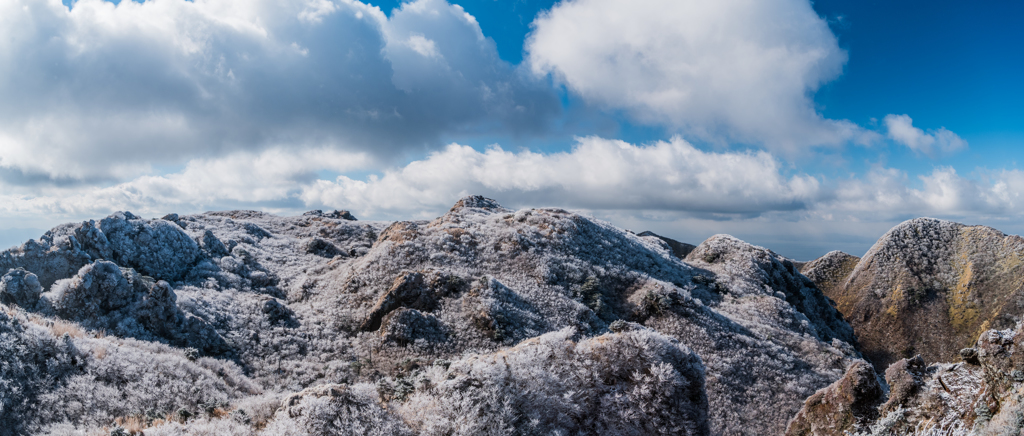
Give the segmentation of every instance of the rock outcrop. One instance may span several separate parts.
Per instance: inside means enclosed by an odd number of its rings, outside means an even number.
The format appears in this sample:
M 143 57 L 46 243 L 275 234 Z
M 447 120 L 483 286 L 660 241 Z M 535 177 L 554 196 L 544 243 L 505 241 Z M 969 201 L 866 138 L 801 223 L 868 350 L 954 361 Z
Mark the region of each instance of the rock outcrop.
M 36 275 L 27 271 L 23 268 L 10 269 L 10 270 L 0 278 L 0 303 L 11 305 L 15 305 L 32 310 L 38 304 L 42 291 L 42 287 Z
M 879 413 L 878 408 L 885 398 L 885 394 L 871 365 L 863 361 L 858 361 L 853 363 L 842 378 L 831 385 L 818 391 L 806 400 L 803 407 L 788 425 L 786 432 L 786 436 L 806 436 L 843 435 L 869 429 L 868 425 L 877 420 Z
M 638 236 L 645 237 L 654 237 L 659 239 L 669 246 L 673 254 L 678 258 L 683 259 L 697 247 L 694 245 L 677 241 L 673 239 L 659 235 L 649 231 L 645 231 L 638 234 Z
M 886 369 L 885 378 L 889 391 L 884 403 L 879 404 L 882 397 L 879 392 L 860 396 L 850 389 L 853 380 L 863 380 L 862 386 L 869 386 L 868 376 L 874 376 L 874 371 L 867 371 L 867 365 L 852 368 L 842 380 L 812 396 L 791 423 L 787 434 L 799 435 L 836 436 L 849 434 L 877 436 L 894 434 L 991 435 L 1020 434 L 1024 429 L 1024 366 L 1019 350 L 1024 343 L 1024 326 L 1018 325 L 1015 329 L 985 331 L 972 347 L 964 350 L 965 362 L 929 364 L 920 356 L 898 360 Z M 858 401 L 863 405 L 873 404 L 877 409 L 865 409 L 859 415 L 850 413 L 852 404 Z M 863 375 L 853 378 L 855 372 Z

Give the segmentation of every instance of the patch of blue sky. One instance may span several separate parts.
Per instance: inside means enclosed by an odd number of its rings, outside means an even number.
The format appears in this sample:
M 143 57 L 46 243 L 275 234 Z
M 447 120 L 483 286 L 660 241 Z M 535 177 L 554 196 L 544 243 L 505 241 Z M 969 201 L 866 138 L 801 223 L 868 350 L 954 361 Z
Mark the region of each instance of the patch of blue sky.
M 881 119 L 890 114 L 910 114 L 916 127 L 926 131 L 947 128 L 967 141 L 970 148 L 944 156 L 927 156 L 887 140 L 873 146 L 851 146 L 836 150 L 827 148 L 808 151 L 813 158 L 787 157 L 799 165 L 814 162 L 813 167 L 803 167 L 807 173 L 833 176 L 848 173 L 862 174 L 876 167 L 897 167 L 913 176 L 930 173 L 936 167 L 951 166 L 966 174 L 978 168 L 1001 168 L 1017 164 L 1006 155 L 1024 145 L 1024 104 L 1024 82 L 1018 78 L 1024 70 L 1024 53 L 1014 42 L 1024 41 L 1024 28 L 1011 23 L 1024 14 L 1024 3 L 1001 1 L 974 3 L 951 1 L 906 1 L 902 2 L 819 0 L 812 5 L 819 14 L 827 19 L 849 57 L 842 76 L 819 89 L 814 99 L 822 116 L 832 119 L 847 119 L 865 128 L 886 134 Z M 661 126 L 639 123 L 624 113 L 604 111 L 589 106 L 576 95 L 561 89 L 563 116 L 545 137 L 484 136 L 461 133 L 448 135 L 442 140 L 469 145 L 481 150 L 494 143 L 509 151 L 525 149 L 548 153 L 572 150 L 575 136 L 598 135 L 640 144 L 670 138 L 675 132 Z M 515 65 L 523 62 L 523 48 L 534 18 L 557 2 L 550 0 L 465 0 L 457 3 L 478 20 L 485 35 L 495 41 L 501 58 Z M 372 2 L 387 13 L 402 4 L 401 0 Z M 714 149 L 721 147 L 690 138 L 685 138 L 701 148 Z M 750 149 L 733 143 L 732 149 Z
M 910 171 L 919 171 L 937 165 L 949 165 L 965 170 L 980 166 L 1001 168 L 1009 164 L 1014 153 L 1024 145 L 1024 82 L 1024 51 L 1019 47 L 1024 38 L 1024 28 L 1016 23 L 1024 13 L 1024 3 L 1007 1 L 966 2 L 917 0 L 894 2 L 875 0 L 858 1 L 817 0 L 813 6 L 820 15 L 827 17 L 842 46 L 850 55 L 843 76 L 819 90 L 816 100 L 823 115 L 830 118 L 851 120 L 865 126 L 887 114 L 910 114 L 916 127 L 927 131 L 944 127 L 956 133 L 969 143 L 969 148 L 946 158 L 928 159 L 911 152 L 893 150 L 888 157 L 889 163 Z M 863 149 L 861 155 L 877 154 L 879 150 Z
M 520 64 L 523 59 L 523 50 L 525 37 L 531 30 L 530 25 L 538 14 L 549 9 L 556 4 L 557 0 L 464 0 L 451 2 L 463 7 L 466 12 L 475 17 L 485 35 L 493 39 L 497 47 L 499 55 L 502 59 L 514 65 Z M 392 10 L 399 7 L 405 1 L 397 0 L 376 1 L 370 0 L 369 4 L 380 7 L 389 16 Z

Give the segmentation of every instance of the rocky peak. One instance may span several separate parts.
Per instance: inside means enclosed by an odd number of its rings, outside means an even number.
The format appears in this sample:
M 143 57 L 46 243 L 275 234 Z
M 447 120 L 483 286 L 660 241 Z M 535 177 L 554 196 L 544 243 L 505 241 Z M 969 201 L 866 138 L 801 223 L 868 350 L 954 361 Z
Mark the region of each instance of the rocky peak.
M 844 285 L 846 281 L 856 267 L 860 260 L 858 257 L 837 250 L 830 252 L 819 258 L 804 264 L 800 272 L 810 279 L 827 295 L 834 295 L 834 291 Z
M 694 245 L 677 241 L 673 239 L 656 234 L 650 231 L 644 231 L 636 235 L 643 237 L 653 237 L 662 241 L 668 245 L 674 255 L 678 258 L 683 259 L 697 247 Z
M 462 198 L 456 202 L 450 210 L 453 212 L 463 208 L 472 208 L 483 209 L 491 211 L 501 211 L 506 212 L 511 211 L 501 206 L 496 200 L 477 195 L 471 195 Z
M 929 361 L 954 361 L 960 349 L 968 346 L 986 329 L 1011 327 L 1024 311 L 1024 289 L 1018 285 L 1024 278 L 1024 240 L 985 226 L 969 226 L 949 221 L 929 218 L 918 218 L 901 223 L 883 235 L 847 275 L 855 257 L 832 253 L 805 266 L 804 271 L 836 304 L 838 308 L 853 325 L 866 356 L 880 371 L 897 360 L 919 354 Z
M 358 220 L 347 210 L 336 210 L 329 212 L 325 212 L 322 210 L 312 210 L 304 213 L 303 212 L 303 216 L 316 217 L 322 217 L 334 219 L 342 219 L 352 221 Z
M 716 273 L 716 281 L 725 286 L 730 297 L 770 296 L 784 300 L 805 318 L 815 335 L 825 340 L 836 338 L 850 344 L 856 343 L 853 331 L 831 304 L 809 279 L 800 274 L 793 262 L 776 254 L 770 250 L 747 243 L 729 235 L 715 235 L 698 245 L 685 259 L 690 264 Z

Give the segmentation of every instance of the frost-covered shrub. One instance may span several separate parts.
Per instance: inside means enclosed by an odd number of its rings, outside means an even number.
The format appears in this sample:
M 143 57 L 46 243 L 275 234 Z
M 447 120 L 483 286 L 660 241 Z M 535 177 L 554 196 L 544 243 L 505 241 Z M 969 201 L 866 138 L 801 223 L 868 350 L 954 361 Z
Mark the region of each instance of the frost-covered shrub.
M 196 410 L 199 404 L 224 403 L 240 397 L 258 393 L 261 389 L 254 384 L 233 363 L 207 358 L 192 362 L 186 359 L 179 350 L 164 345 L 127 339 L 93 338 L 78 334 L 54 336 L 55 324 L 52 320 L 5 310 L 0 312 L 0 427 L 12 434 L 36 433 L 50 426 L 81 429 L 109 424 L 119 417 L 143 414 L 162 416 L 182 408 Z
M 36 428 L 40 418 L 39 396 L 45 395 L 54 383 L 59 383 L 69 376 L 80 372 L 80 354 L 70 336 L 55 338 L 43 327 L 29 323 L 25 317 L 0 309 L 0 427 L 12 434 L 24 434 Z
M 352 386 L 332 385 L 324 385 L 302 391 L 285 399 L 281 409 L 277 413 L 274 419 L 262 434 L 280 436 L 301 436 L 313 434 L 327 436 L 398 436 L 414 434 L 403 422 L 381 406 L 371 386 L 365 384 Z
M 390 313 L 383 319 L 380 334 L 385 341 L 401 344 L 414 343 L 417 339 L 429 342 L 443 342 L 445 338 L 444 328 L 436 318 L 429 314 L 424 314 L 415 309 L 401 308 Z
M 167 282 L 154 280 L 139 274 L 129 268 L 122 268 L 113 262 L 97 261 L 81 268 L 75 276 L 57 281 L 48 292 L 42 294 L 40 305 L 44 313 L 52 313 L 61 318 L 79 322 L 89 328 L 102 330 L 125 337 L 133 337 L 148 340 L 166 340 L 181 345 L 190 345 L 210 353 L 223 351 L 223 341 L 214 330 L 200 320 L 183 314 L 176 305 L 176 294 Z
M 699 358 L 685 347 L 649 329 L 606 335 L 577 342 L 572 340 L 573 330 L 566 329 L 529 340 L 511 349 L 492 355 L 473 356 L 451 363 L 449 367 L 432 366 L 417 381 L 418 389 L 398 406 L 399 413 L 423 435 L 513 434 L 702 435 L 708 433 L 707 412 L 703 368 Z

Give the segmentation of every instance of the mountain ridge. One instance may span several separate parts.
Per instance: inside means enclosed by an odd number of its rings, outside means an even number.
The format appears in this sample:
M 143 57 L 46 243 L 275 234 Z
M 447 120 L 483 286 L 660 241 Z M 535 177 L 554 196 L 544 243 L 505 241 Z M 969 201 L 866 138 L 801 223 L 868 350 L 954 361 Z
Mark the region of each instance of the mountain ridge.
M 731 237 L 716 237 L 694 248 L 684 263 L 660 237 L 639 235 L 557 208 L 510 210 L 487 198 L 470 196 L 433 221 L 366 222 L 324 213 L 285 218 L 253 211 L 228 211 L 146 220 L 125 212 L 99 220 L 58 226 L 40 239 L 0 254 L 0 263 L 11 271 L 3 279 L 21 302 L 5 306 L 13 338 L 41 335 L 70 348 L 46 348 L 78 364 L 51 372 L 56 387 L 118 391 L 122 385 L 89 375 L 103 364 L 91 344 L 98 340 L 143 347 L 152 341 L 190 362 L 219 362 L 239 368 L 233 377 L 253 388 L 201 405 L 173 392 L 154 404 L 146 391 L 122 392 L 135 410 L 100 402 L 76 413 L 56 416 L 45 410 L 9 408 L 2 413 L 20 425 L 18 433 L 55 433 L 92 429 L 130 420 L 146 427 L 146 434 L 198 434 L 216 428 L 223 434 L 351 434 L 330 424 L 340 420 L 378 434 L 473 434 L 465 429 L 504 428 L 519 434 L 553 431 L 616 434 L 780 434 L 808 395 L 840 378 L 849 364 L 859 358 L 852 332 L 823 295 L 784 258 Z M 29 404 L 54 395 L 54 387 L 32 381 L 40 364 L 12 342 L 0 344 L 24 371 L 25 388 L 7 403 Z M 71 314 L 84 309 L 119 322 L 103 324 L 107 336 Z M 53 325 L 70 324 L 76 333 L 64 340 Z M 123 295 L 124 305 L 104 306 L 106 295 Z M 578 391 L 582 395 L 566 401 L 559 389 Z M 539 360 L 537 352 L 564 356 L 554 361 Z M 153 317 L 147 308 L 160 308 L 167 316 Z M 47 294 L 62 289 L 74 300 Z M 638 420 L 609 419 L 614 416 L 643 416 Z M 539 380 L 550 380 L 558 389 L 546 389 Z M 612 362 L 609 368 L 583 362 Z

